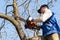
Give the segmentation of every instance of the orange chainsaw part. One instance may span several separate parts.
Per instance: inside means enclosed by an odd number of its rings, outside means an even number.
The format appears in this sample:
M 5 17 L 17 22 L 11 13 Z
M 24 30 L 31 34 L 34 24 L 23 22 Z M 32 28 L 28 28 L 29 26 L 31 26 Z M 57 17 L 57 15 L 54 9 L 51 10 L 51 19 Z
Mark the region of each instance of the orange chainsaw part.
M 26 25 L 26 28 L 31 29 L 35 26 L 36 22 L 28 21 Z
M 36 22 L 31 22 L 30 24 L 33 26 L 35 26 Z

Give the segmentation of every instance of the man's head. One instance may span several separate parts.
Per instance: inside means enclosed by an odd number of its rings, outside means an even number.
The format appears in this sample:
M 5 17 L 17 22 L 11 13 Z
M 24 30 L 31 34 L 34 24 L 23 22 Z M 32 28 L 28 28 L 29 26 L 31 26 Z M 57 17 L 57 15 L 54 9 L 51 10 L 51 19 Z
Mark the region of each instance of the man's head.
M 45 4 L 43 5 L 41 5 L 40 10 L 39 8 L 38 13 L 44 13 L 46 8 L 49 9 L 49 7 Z

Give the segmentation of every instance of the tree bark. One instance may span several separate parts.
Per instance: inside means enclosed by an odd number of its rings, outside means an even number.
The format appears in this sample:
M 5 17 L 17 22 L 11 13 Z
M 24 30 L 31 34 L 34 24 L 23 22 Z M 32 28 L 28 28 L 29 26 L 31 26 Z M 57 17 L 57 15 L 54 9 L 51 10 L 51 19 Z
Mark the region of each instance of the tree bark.
M 13 0 L 13 9 L 14 13 L 13 11 L 14 15 L 14 18 L 19 24 L 18 30 L 20 35 L 19 36 L 21 40 L 26 40 L 26 37 L 24 33 L 20 24 L 20 20 L 19 15 L 18 7 L 16 3 L 16 0 Z
M 16 20 L 9 16 L 4 14 L 0 14 L 0 18 L 6 19 L 7 20 L 11 22 L 15 27 L 21 40 L 23 40 L 25 38 L 24 31 L 23 33 L 22 29 L 20 25 Z

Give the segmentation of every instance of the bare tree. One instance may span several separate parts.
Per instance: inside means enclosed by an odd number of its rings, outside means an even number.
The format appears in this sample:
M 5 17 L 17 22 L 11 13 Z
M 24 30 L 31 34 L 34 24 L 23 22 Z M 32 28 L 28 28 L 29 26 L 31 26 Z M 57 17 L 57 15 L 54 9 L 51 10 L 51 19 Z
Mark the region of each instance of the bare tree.
M 25 6 L 26 10 L 24 12 L 27 10 L 30 17 L 29 3 L 32 1 L 30 0 L 29 1 L 27 0 L 25 2 L 18 6 L 17 4 L 17 0 L 13 0 L 13 4 L 11 5 L 7 5 L 6 8 L 6 13 L 4 14 L 0 13 L 0 18 L 3 18 L 4 19 L 4 23 L 0 29 L 0 30 L 4 27 L 5 23 L 5 20 L 7 20 L 11 22 L 15 27 L 19 36 L 21 40 L 39 40 L 42 38 L 40 37 L 39 39 L 38 32 L 39 31 L 35 30 L 34 37 L 33 38 L 29 38 L 27 39 L 26 36 L 23 31 L 21 26 L 20 21 L 24 21 L 22 22 L 26 23 L 26 20 L 20 17 L 19 14 L 20 14 L 18 8 L 19 7 L 23 5 Z M 14 13 L 12 13 L 13 15 L 13 17 L 6 15 L 8 14 L 7 11 L 8 6 L 9 7 L 12 6 L 13 7 L 13 11 L 9 11 Z M 38 0 L 36 0 L 36 11 L 38 8 Z M 49 2 L 48 1 L 48 5 L 52 3 L 53 3 L 52 0 Z

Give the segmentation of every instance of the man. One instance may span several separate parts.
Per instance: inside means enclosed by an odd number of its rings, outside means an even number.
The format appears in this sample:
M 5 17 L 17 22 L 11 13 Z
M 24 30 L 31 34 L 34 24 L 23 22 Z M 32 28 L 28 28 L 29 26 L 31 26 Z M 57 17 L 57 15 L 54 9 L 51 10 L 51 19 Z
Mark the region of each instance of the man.
M 54 18 L 54 13 L 50 10 L 48 6 L 44 4 L 45 5 L 42 5 L 38 11 L 38 13 L 39 13 L 43 15 L 39 18 L 41 19 L 31 19 L 35 22 L 43 22 L 43 24 L 41 28 L 42 28 L 43 32 L 43 36 L 44 36 L 46 40 L 59 40 L 59 38 L 58 34 L 60 34 L 60 29 L 58 25 L 55 17 Z

